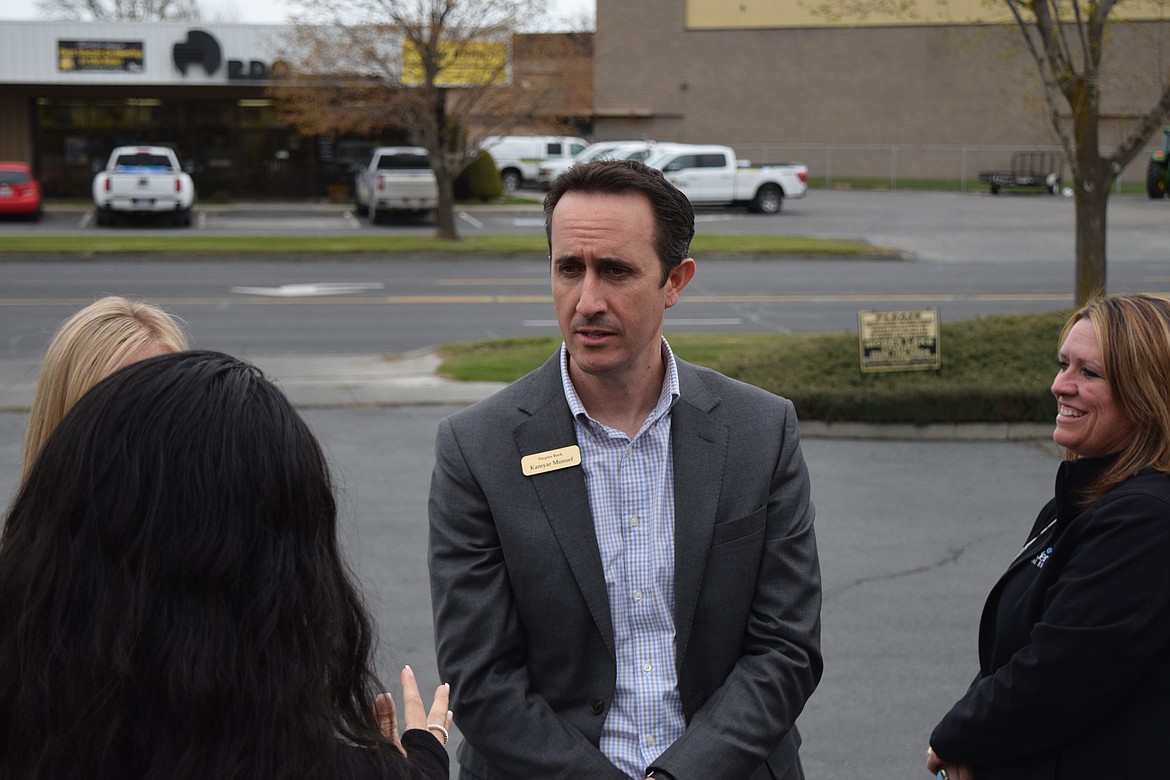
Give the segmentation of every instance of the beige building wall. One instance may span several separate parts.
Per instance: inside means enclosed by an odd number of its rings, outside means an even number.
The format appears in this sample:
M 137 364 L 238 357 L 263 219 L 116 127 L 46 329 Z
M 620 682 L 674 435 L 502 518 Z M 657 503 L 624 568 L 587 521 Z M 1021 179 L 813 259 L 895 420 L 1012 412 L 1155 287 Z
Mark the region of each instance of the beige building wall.
M 626 0 L 598 0 L 594 63 L 596 135 L 600 140 L 629 137 L 728 144 L 755 161 L 794 159 L 808 163 L 813 180 L 831 171 L 834 176 L 885 177 L 895 168 L 899 178 L 956 178 L 964 165 L 969 177 L 981 169 L 1006 167 L 1011 150 L 1058 146 L 1035 67 L 1015 26 L 977 24 L 955 25 L 853 26 L 687 29 L 687 0 L 630 3 Z M 1170 64 L 1170 21 L 1116 23 L 1111 29 L 1104 82 L 1102 145 L 1116 145 L 1137 117 L 1152 107 L 1160 91 L 1159 77 Z M 1147 156 L 1143 152 L 1125 173 L 1125 179 L 1143 179 Z M 735 4 L 722 2 L 729 18 L 737 14 Z

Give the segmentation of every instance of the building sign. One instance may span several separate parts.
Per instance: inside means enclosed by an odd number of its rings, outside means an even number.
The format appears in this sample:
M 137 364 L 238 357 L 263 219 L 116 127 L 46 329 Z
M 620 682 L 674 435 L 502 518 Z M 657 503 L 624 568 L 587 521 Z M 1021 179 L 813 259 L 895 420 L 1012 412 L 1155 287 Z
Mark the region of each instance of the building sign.
M 440 41 L 439 46 L 441 65 L 434 84 L 443 87 L 493 86 L 505 86 L 508 82 L 508 46 L 501 42 L 468 41 Z M 421 57 L 416 47 L 407 41 L 402 47 L 402 64 L 401 83 L 408 86 L 419 86 L 425 84 L 425 73 Z
M 188 30 L 186 40 L 173 44 L 172 57 L 175 66 L 183 76 L 187 76 L 189 68 L 201 68 L 209 77 L 215 75 L 223 62 L 223 52 L 218 40 L 208 32 L 201 30 Z M 288 71 L 287 64 L 280 61 L 269 63 L 254 59 L 245 61 L 241 59 L 227 59 L 227 80 L 264 81 L 286 76 Z
M 878 311 L 859 311 L 858 316 L 858 328 L 861 371 L 868 372 L 910 370 L 938 370 L 941 366 L 939 317 L 937 308 L 920 310 Z
M 58 70 L 62 72 L 117 72 L 138 73 L 144 70 L 144 45 L 142 41 L 107 41 L 57 40 L 57 54 Z
M 217 40 L 211 34 L 201 30 L 189 30 L 185 41 L 175 43 L 172 50 L 172 57 L 175 66 L 185 77 L 188 73 L 188 68 L 196 66 L 201 67 L 207 75 L 214 75 L 219 68 L 222 61 L 222 50 Z

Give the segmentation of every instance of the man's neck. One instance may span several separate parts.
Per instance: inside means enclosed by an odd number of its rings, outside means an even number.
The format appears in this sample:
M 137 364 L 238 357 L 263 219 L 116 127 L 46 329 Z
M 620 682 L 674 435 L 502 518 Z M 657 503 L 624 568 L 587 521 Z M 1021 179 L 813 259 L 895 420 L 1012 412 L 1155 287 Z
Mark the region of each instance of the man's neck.
M 569 375 L 580 400 L 591 417 L 604 424 L 621 431 L 633 440 L 646 419 L 656 406 L 662 391 L 666 367 L 660 355 L 658 360 L 642 368 L 624 373 L 621 377 L 590 375 L 575 367 L 570 357 Z

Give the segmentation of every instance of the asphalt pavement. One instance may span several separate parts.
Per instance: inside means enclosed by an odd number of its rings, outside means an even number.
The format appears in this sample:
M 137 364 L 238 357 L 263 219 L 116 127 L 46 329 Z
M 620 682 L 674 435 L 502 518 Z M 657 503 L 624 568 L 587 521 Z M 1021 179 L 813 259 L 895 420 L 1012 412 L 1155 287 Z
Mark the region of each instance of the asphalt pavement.
M 824 583 L 823 636 L 826 674 L 799 722 L 805 741 L 802 751 L 809 780 L 927 777 L 923 765 L 929 732 L 976 671 L 976 629 L 983 598 L 1020 543 L 1036 511 L 1050 493 L 1058 455 L 1039 429 L 1018 432 L 1014 441 L 1003 431 L 966 432 L 884 429 L 822 431 L 812 422 L 804 424 L 804 448 L 812 478 Z M 392 687 L 401 664 L 411 663 L 425 685 L 437 684 L 426 568 L 426 497 L 435 428 L 442 417 L 498 387 L 492 383 L 465 385 L 434 377 L 435 355 L 425 351 L 398 356 L 273 357 L 253 359 L 299 404 L 333 463 L 342 514 L 341 537 L 382 635 L 377 668 Z M 0 495 L 10 497 L 16 485 L 28 401 L 37 366 L 32 359 L 0 364 L 0 437 Z
M 925 749 L 931 728 L 962 692 L 976 670 L 976 630 L 984 596 L 1020 545 L 1037 510 L 1050 497 L 1059 456 L 1049 439 L 1051 426 L 826 426 L 807 420 L 801 427 L 811 477 L 824 584 L 823 633 L 825 676 L 798 723 L 804 736 L 803 758 L 809 780 L 925 778 Z M 411 663 L 424 686 L 437 684 L 426 568 L 426 498 L 436 426 L 441 418 L 499 388 L 498 383 L 456 383 L 435 376 L 438 358 L 428 349 L 396 355 L 249 355 L 301 408 L 333 463 L 342 514 L 341 536 L 380 630 L 379 672 L 391 686 L 402 663 Z M 40 358 L 15 356 L 0 361 L 0 496 L 8 499 L 15 489 L 28 407 Z M 921 245 L 905 246 L 919 257 L 945 263 L 971 251 L 953 236 L 905 225 L 907 232 L 925 230 Z M 1132 261 L 1144 262 L 1155 254 L 1144 242 L 1130 244 Z M 455 690 L 453 743 L 458 743 L 458 694 Z M 1047 202 L 1044 207 L 1067 210 L 1066 204 Z

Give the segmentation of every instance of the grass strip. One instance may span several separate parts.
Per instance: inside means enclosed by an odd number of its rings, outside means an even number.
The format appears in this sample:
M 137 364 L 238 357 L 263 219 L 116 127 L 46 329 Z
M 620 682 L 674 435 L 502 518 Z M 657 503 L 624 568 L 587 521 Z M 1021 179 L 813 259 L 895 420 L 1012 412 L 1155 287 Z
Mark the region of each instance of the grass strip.
M 856 333 L 808 334 L 667 334 L 677 356 L 791 399 L 802 419 L 842 422 L 897 423 L 1050 422 L 1055 414 L 1049 387 L 1056 370 L 1057 338 L 1071 309 L 1038 314 L 994 316 L 941 324 L 942 369 L 936 370 L 861 374 Z M 560 338 L 530 338 L 453 343 L 442 348 L 441 375 L 467 381 L 511 381 L 540 365 L 559 346 Z

